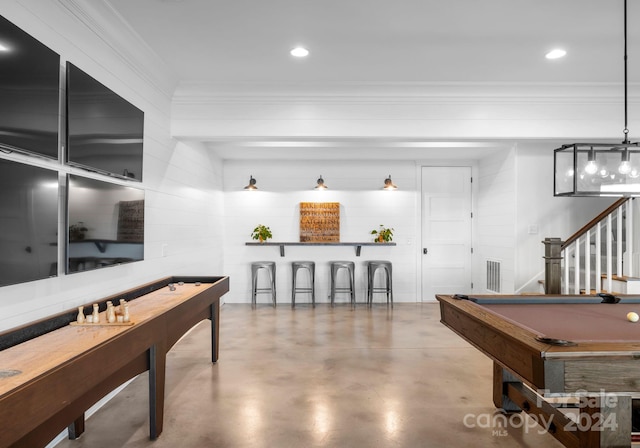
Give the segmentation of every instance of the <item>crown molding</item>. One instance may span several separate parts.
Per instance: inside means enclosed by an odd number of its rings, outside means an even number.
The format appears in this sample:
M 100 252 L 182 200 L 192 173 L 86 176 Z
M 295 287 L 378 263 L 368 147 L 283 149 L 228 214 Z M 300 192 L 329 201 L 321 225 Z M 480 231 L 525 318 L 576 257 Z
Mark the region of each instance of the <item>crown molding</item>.
M 108 0 L 94 0 L 90 1 L 70 0 L 57 0 L 62 10 L 76 21 L 84 25 L 88 31 L 93 34 L 122 62 L 124 66 L 166 98 L 171 99 L 178 82 L 178 78 L 164 62 L 143 40 L 112 6 Z
M 300 83 L 296 84 L 262 83 L 233 83 L 181 82 L 175 90 L 172 104 L 181 106 L 194 105 L 232 103 L 272 104 L 287 103 L 390 104 L 459 103 L 560 103 L 564 104 L 587 103 L 619 103 L 623 102 L 622 84 L 618 83 L 471 83 L 449 82 L 427 83 Z M 630 95 L 630 99 L 634 101 L 634 96 Z

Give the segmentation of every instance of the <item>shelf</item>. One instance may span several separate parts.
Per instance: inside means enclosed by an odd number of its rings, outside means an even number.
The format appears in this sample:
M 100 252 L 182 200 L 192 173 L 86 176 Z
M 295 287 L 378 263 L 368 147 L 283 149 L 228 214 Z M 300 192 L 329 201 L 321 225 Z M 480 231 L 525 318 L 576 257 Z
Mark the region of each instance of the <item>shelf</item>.
M 362 242 L 262 242 L 264 243 L 256 242 L 246 242 L 246 246 L 279 246 L 280 250 L 280 256 L 285 257 L 285 246 L 350 246 L 356 248 L 356 256 L 360 256 L 362 246 L 376 246 L 380 247 L 393 246 L 397 244 L 392 242 L 388 243 Z

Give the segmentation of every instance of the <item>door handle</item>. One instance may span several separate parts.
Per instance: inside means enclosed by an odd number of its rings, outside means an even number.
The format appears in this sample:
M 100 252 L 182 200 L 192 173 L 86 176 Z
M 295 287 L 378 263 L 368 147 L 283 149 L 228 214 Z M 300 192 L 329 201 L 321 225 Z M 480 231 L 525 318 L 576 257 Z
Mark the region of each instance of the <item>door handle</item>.
M 428 254 L 428 250 L 427 248 L 423 248 L 423 254 L 426 254 L 424 255 Z

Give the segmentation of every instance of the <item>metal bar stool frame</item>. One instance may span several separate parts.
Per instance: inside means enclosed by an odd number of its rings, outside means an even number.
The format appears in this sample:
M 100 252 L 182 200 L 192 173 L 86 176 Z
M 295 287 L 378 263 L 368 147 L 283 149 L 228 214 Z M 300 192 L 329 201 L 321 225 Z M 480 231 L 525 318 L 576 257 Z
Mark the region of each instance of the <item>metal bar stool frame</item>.
M 335 302 L 335 297 L 336 293 L 350 293 L 350 303 L 355 306 L 355 263 L 350 261 L 330 261 L 330 302 L 332 307 Z M 349 280 L 349 287 L 337 287 L 336 283 L 336 279 L 339 269 L 347 269 Z
M 311 261 L 295 261 L 291 263 L 292 273 L 292 286 L 291 307 L 295 308 L 295 299 L 296 293 L 311 293 L 312 302 L 312 306 L 315 307 L 315 262 Z M 310 277 L 310 287 L 297 287 L 297 273 L 299 269 L 304 269 L 308 270 Z
M 264 293 L 271 293 L 273 305 L 273 307 L 276 307 L 276 263 L 271 261 L 263 261 L 261 262 L 252 262 L 251 265 L 252 287 L 252 306 L 255 307 L 257 303 L 257 294 Z M 258 288 L 258 273 L 260 269 L 266 269 L 269 276 L 270 288 Z
M 373 303 L 373 293 L 386 293 L 387 305 L 389 302 L 393 308 L 392 268 L 392 264 L 390 261 L 382 260 L 371 260 L 366 262 L 367 270 L 367 303 L 371 306 Z M 383 269 L 385 277 L 385 287 L 374 287 L 375 274 L 378 269 Z

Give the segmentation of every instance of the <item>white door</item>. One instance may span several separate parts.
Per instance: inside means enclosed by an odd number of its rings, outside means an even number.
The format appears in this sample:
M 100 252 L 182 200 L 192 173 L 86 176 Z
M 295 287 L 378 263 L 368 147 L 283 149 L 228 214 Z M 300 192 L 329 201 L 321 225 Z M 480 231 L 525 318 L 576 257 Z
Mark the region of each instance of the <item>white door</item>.
M 472 253 L 471 236 L 472 232 L 471 167 L 422 167 L 422 300 L 433 300 L 436 294 L 467 294 L 471 292 L 471 265 Z

